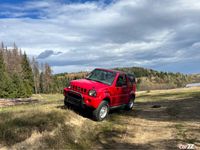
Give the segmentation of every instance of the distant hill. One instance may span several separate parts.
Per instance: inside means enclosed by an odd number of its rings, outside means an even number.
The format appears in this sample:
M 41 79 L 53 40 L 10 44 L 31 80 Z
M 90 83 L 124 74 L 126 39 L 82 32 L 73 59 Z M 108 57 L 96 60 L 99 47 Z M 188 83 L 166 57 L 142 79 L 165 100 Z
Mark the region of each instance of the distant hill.
M 125 67 L 123 68 L 115 68 L 113 69 L 123 71 L 125 72 L 134 73 L 137 79 L 137 89 L 140 90 L 145 90 L 164 89 L 170 89 L 175 88 L 184 87 L 189 83 L 193 83 L 200 82 L 200 74 L 190 75 L 185 74 L 168 72 L 158 71 L 151 69 L 144 68 L 140 67 Z M 54 78 L 57 83 L 62 83 L 62 84 L 60 88 L 64 86 L 67 86 L 71 80 L 82 78 L 83 78 L 89 73 L 87 72 L 79 72 L 77 73 L 63 73 L 54 75 Z

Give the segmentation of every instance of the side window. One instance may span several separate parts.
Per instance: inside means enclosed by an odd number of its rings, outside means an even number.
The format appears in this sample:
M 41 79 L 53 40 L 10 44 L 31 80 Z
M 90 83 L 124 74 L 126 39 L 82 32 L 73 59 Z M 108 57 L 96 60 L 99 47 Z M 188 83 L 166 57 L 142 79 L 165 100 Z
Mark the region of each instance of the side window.
M 134 75 L 132 74 L 128 74 L 128 77 L 131 83 L 134 84 L 136 83 L 136 80 Z
M 127 85 L 127 81 L 125 76 L 124 75 L 120 75 L 117 80 L 116 86 L 119 87 L 126 85 Z

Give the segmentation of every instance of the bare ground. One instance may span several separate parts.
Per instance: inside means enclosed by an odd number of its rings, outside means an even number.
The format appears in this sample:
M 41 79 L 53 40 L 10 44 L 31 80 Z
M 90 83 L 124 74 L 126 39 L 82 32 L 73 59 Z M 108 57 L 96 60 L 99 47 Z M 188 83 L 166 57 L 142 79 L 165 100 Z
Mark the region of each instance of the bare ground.
M 29 112 L 26 108 L 17 109 L 17 113 L 14 111 L 19 117 L 26 112 L 25 119 L 28 120 L 31 113 L 35 114 L 30 117 L 34 121 L 39 120 L 39 122 L 34 122 L 33 126 L 29 126 L 36 129 L 32 130 L 30 135 L 23 135 L 21 140 L 16 140 L 16 142 L 10 141 L 6 138 L 0 138 L 4 142 L 0 142 L 0 149 L 81 149 L 178 149 L 178 144 L 195 144 L 196 149 L 200 149 L 200 88 L 192 88 L 188 89 L 182 89 L 158 91 L 142 92 L 138 93 L 135 105 L 133 110 L 129 112 L 122 110 L 111 111 L 109 117 L 104 122 L 95 122 L 91 120 L 91 116 L 89 113 L 80 111 L 75 109 L 69 110 L 62 105 L 62 101 L 58 101 L 55 103 L 46 103 Z M 41 118 L 47 121 L 48 116 L 53 119 L 42 123 L 49 127 L 48 129 L 42 127 L 37 129 L 35 126 L 41 126 Z M 58 124 L 53 123 L 53 128 L 51 122 L 54 122 L 58 121 Z M 0 112 L 0 118 L 2 112 L 5 116 L 5 111 L 4 111 Z M 40 116 L 37 114 L 41 114 L 40 119 L 34 117 Z M 19 123 L 18 121 L 14 126 L 15 128 Z M 0 120 L 0 125 L 4 123 Z M 10 110 L 4 110 L 10 113 Z
M 35 99 L 0 99 L 0 108 L 5 107 L 17 105 L 24 104 L 35 103 L 39 101 Z

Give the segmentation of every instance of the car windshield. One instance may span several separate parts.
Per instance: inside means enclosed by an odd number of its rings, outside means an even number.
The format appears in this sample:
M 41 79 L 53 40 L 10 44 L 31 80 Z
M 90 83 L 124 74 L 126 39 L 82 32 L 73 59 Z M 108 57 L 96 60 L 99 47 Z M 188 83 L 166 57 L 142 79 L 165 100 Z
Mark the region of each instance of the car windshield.
M 96 69 L 92 71 L 86 78 L 86 79 L 95 81 L 110 85 L 112 84 L 115 78 L 116 74 L 116 73 L 104 70 Z

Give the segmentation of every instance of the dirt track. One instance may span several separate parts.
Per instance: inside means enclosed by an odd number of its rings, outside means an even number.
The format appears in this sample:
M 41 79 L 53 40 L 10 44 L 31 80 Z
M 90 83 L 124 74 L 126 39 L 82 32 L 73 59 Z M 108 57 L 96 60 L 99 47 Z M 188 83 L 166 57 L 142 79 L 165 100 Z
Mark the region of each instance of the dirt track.
M 35 103 L 39 101 L 37 100 L 33 99 L 35 100 L 31 99 L 0 99 L 0 109 L 2 107 L 6 107 L 11 106 L 23 104 Z
M 200 120 L 199 116 L 195 115 L 196 116 L 190 116 L 190 110 L 184 113 L 182 112 L 177 116 L 169 113 L 167 108 L 171 107 L 170 104 L 161 103 L 162 107 L 160 108 L 151 108 L 155 103 L 150 103 L 146 104 L 136 103 L 135 110 L 132 112 L 127 113 L 119 112 L 119 113 L 120 117 L 118 117 L 116 122 L 122 125 L 122 126 L 126 126 L 126 132 L 122 133 L 117 133 L 117 131 L 110 133 L 104 134 L 101 139 L 109 139 L 109 140 L 102 142 L 103 148 L 126 149 L 132 149 L 130 148 L 139 149 L 177 149 L 178 144 L 185 144 L 194 143 L 196 146 L 196 148 L 200 148 L 200 143 L 199 139 L 200 135 Z M 111 134 L 115 138 L 109 138 Z M 122 113 L 124 115 L 120 115 Z M 114 116 L 117 114 L 113 114 Z M 199 107 L 199 102 L 198 105 Z M 199 114 L 199 109 L 198 112 Z

